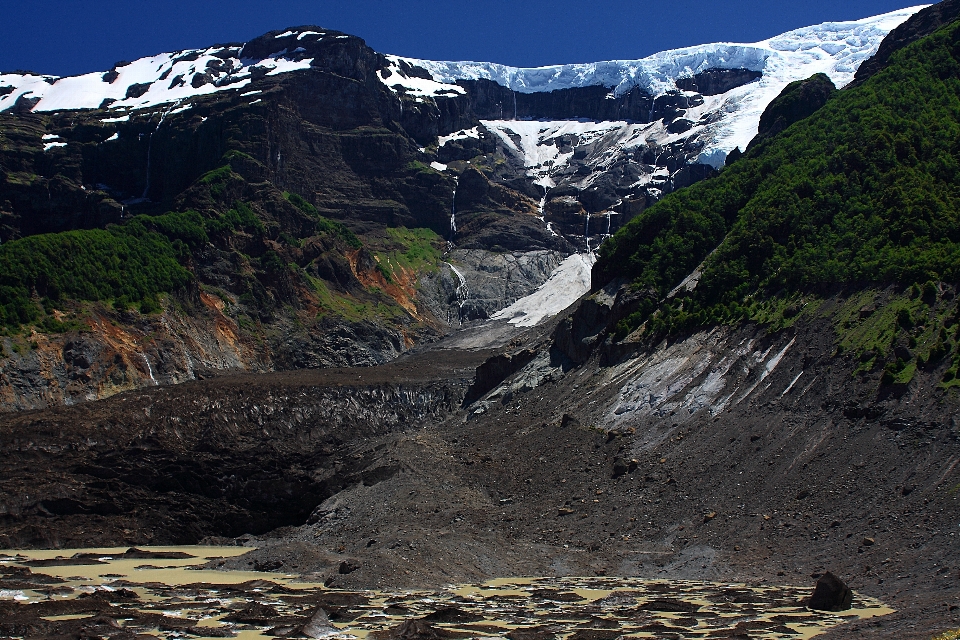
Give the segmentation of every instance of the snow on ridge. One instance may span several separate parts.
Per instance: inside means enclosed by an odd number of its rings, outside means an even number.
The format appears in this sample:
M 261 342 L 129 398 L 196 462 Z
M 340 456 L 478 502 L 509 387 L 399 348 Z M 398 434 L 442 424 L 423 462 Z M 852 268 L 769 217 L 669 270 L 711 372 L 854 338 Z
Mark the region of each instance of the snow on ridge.
M 65 77 L 27 74 L 0 74 L 0 87 L 12 88 L 11 92 L 0 97 L 0 112 L 12 108 L 21 98 L 38 101 L 30 110 L 37 112 L 106 108 L 113 110 L 150 108 L 184 101 L 194 97 L 244 88 L 252 82 L 255 71 L 273 76 L 310 68 L 315 58 L 304 58 L 305 48 L 277 52 L 264 59 L 240 59 L 241 46 L 220 47 L 185 50 L 142 58 L 107 71 Z M 299 36 L 316 36 L 323 37 L 318 32 L 306 31 Z
M 387 56 L 391 73 L 380 72 L 384 85 L 420 100 L 466 93 L 464 89 L 455 84 L 457 80 L 487 78 L 519 92 L 528 93 L 574 87 L 604 85 L 620 96 L 637 86 L 656 94 L 675 89 L 675 80 L 711 68 L 743 68 L 763 72 L 764 78 L 747 86 L 765 98 L 775 89 L 778 93 L 785 83 L 823 71 L 841 86 L 850 81 L 860 63 L 874 53 L 884 35 L 923 7 L 922 5 L 852 22 L 828 23 L 796 30 L 753 44 L 723 43 L 691 47 L 658 53 L 641 60 L 562 65 L 525 69 L 484 62 L 442 62 Z M 267 70 L 269 76 L 310 68 L 311 62 L 298 51 L 275 53 L 263 60 L 239 59 L 240 47 L 218 47 L 181 51 L 142 58 L 109 71 L 62 78 L 46 75 L 0 74 L 0 88 L 13 88 L 0 98 L 0 111 L 12 108 L 21 98 L 36 101 L 31 111 L 94 109 L 106 106 L 113 110 L 147 108 L 180 102 L 193 97 L 242 88 L 253 82 L 252 66 Z M 298 34 L 297 41 L 310 37 L 319 40 L 327 34 L 320 32 L 291 30 L 277 37 Z M 427 70 L 432 79 L 412 77 L 402 69 L 408 64 Z M 727 148 L 731 140 L 742 141 L 749 126 L 724 134 Z M 753 109 L 750 99 L 742 96 L 740 111 Z
M 601 85 L 611 89 L 616 97 L 638 87 L 656 95 L 675 88 L 674 81 L 712 68 L 731 69 L 741 68 L 761 72 L 779 71 L 785 66 L 809 66 L 822 61 L 827 74 L 840 86 L 848 83 L 861 62 L 872 55 L 888 32 L 928 5 L 920 5 L 849 22 L 829 22 L 788 32 L 757 43 L 715 43 L 660 52 L 639 60 L 624 60 L 521 68 L 492 63 L 466 61 L 460 62 L 429 61 L 395 56 L 395 60 L 426 69 L 438 83 L 452 84 L 459 80 L 487 79 L 521 93 L 546 92 L 559 89 Z

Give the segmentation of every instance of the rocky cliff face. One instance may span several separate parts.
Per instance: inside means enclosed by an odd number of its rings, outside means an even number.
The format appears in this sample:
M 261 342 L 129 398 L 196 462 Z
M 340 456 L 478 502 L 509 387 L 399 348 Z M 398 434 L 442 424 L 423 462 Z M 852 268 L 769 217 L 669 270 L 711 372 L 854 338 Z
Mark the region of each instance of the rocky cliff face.
M 960 15 L 960 4 L 955 0 L 943 0 L 922 9 L 911 19 L 893 30 L 878 47 L 876 54 L 862 64 L 858 69 L 854 81 L 850 84 L 851 88 L 861 84 L 887 66 L 891 55 L 911 43 L 923 37 L 931 34 L 937 29 L 956 20 Z

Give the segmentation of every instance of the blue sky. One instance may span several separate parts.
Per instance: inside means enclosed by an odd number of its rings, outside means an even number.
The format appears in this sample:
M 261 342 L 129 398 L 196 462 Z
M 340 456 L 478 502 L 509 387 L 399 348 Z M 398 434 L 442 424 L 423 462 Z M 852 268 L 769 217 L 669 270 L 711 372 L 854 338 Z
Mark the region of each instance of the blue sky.
M 857 19 L 919 4 L 902 0 L 659 0 L 598 0 L 446 1 L 406 0 L 191 0 L 0 0 L 0 71 L 19 69 L 62 75 L 109 69 L 118 60 L 130 60 L 156 53 L 250 39 L 269 30 L 298 25 L 311 24 L 359 35 L 380 52 L 440 60 L 480 60 L 522 66 L 637 58 L 666 49 L 718 41 L 753 42 L 798 27 L 829 21 Z

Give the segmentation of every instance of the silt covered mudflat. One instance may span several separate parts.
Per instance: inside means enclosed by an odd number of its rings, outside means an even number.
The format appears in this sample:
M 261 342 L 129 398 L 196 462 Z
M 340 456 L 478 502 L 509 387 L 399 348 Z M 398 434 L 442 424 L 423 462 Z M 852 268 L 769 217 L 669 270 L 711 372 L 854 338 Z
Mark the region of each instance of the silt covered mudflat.
M 849 621 L 892 613 L 878 600 L 856 596 L 851 611 L 832 613 L 808 610 L 802 602 L 810 595 L 810 587 L 801 587 L 608 577 L 506 578 L 473 584 L 448 585 L 429 590 L 377 591 L 329 589 L 305 576 L 277 573 L 217 570 L 224 560 L 251 551 L 243 547 L 187 547 L 166 547 L 0 552 L 0 637 L 21 638 L 77 637 L 132 638 L 245 638 L 298 637 L 404 639 L 506 638 L 510 640 L 612 640 L 636 638 L 808 638 Z

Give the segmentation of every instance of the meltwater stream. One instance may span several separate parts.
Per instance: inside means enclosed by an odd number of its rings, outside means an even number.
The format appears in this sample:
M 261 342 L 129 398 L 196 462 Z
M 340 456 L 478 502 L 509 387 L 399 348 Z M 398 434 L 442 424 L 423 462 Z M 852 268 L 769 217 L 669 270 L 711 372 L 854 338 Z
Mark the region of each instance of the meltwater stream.
M 839 614 L 807 610 L 799 601 L 811 594 L 808 587 L 604 577 L 510 578 L 416 590 L 337 590 L 323 587 L 318 576 L 260 572 L 232 572 L 210 569 L 250 550 L 242 547 L 184 547 L 0 552 L 0 597 L 1 633 L 5 624 L 30 629 L 33 636 L 129 637 L 136 633 L 162 638 L 211 638 L 236 637 L 248 640 L 286 636 L 336 639 L 371 638 L 376 640 L 408 637 L 412 629 L 419 638 L 494 638 L 550 640 L 614 640 L 618 638 L 698 638 L 737 637 L 747 634 L 752 638 L 809 638 L 849 621 L 889 614 L 893 611 L 874 599 L 855 596 L 854 609 Z
M 459 312 L 459 316 L 458 320 L 462 323 L 463 319 L 462 314 L 463 307 L 470 295 L 466 279 L 462 272 L 449 262 L 444 262 L 450 268 L 452 273 L 457 277 L 459 283 L 455 291 Z

